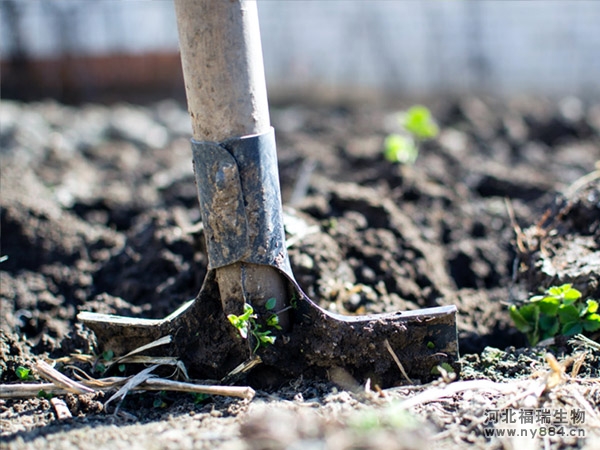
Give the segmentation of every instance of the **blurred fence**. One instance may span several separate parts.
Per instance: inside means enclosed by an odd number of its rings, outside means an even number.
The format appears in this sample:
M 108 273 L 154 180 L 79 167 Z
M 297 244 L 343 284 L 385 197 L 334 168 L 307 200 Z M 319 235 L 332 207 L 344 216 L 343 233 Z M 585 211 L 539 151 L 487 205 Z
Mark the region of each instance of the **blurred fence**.
M 524 2 L 482 1 L 409 1 L 263 0 L 259 5 L 266 73 L 271 97 L 319 97 L 333 100 L 358 95 L 420 97 L 442 93 L 458 94 L 472 92 L 508 96 L 524 93 L 554 96 L 574 95 L 600 98 L 600 1 L 546 1 Z M 171 1 L 63 1 L 29 2 L 3 0 L 0 4 L 0 50 L 3 96 L 30 98 L 49 96 L 80 101 L 109 96 L 117 98 L 137 94 L 147 96 L 184 96 L 177 47 L 177 33 L 173 7 Z

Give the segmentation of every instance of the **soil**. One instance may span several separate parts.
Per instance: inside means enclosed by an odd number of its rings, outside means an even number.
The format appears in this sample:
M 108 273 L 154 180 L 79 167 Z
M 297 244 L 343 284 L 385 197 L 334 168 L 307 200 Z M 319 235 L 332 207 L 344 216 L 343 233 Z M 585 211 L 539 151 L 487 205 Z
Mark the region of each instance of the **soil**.
M 593 172 L 600 159 L 600 105 L 570 98 L 560 101 L 527 98 L 511 101 L 465 97 L 428 103 L 442 130 L 438 138 L 422 143 L 416 164 L 404 166 L 385 161 L 381 147 L 387 134 L 398 130 L 397 112 L 410 105 L 349 105 L 333 107 L 292 104 L 273 107 L 289 254 L 295 277 L 305 292 L 327 310 L 349 315 L 410 310 L 456 304 L 462 370 L 425 384 L 407 384 L 399 371 L 395 387 L 382 390 L 333 371 L 326 377 L 303 376 L 261 384 L 255 375 L 237 383 L 251 382 L 258 391 L 253 401 L 167 392 L 130 393 L 117 411 L 106 406 L 107 394 L 61 395 L 74 418 L 60 421 L 48 398 L 0 398 L 0 436 L 3 448 L 144 448 L 270 449 L 421 448 L 428 445 L 447 448 L 596 448 L 600 439 L 600 349 L 564 338 L 532 348 L 512 324 L 507 308 L 552 285 L 572 283 L 588 298 L 600 298 L 600 183 Z M 99 354 L 96 337 L 75 318 L 81 310 L 160 320 L 197 295 L 207 274 L 207 261 L 191 161 L 189 118 L 183 106 L 171 100 L 141 107 L 130 104 L 65 106 L 50 101 L 25 104 L 3 101 L 1 106 L 2 228 L 1 296 L 0 383 L 18 383 L 17 367 L 32 367 L 35 360 L 63 358 L 75 353 Z M 553 435 L 535 439 L 487 437 L 484 413 L 509 407 L 559 410 L 576 407 L 587 412 L 586 420 L 577 426 L 587 437 Z M 512 386 L 509 393 L 478 386 L 422 402 L 418 396 L 451 387 L 453 374 L 461 380 L 486 380 Z M 551 380 L 560 370 L 545 358 L 549 351 L 560 361 L 579 358 L 578 374 L 554 387 Z M 520 383 L 543 381 L 543 390 L 519 396 Z M 68 366 L 59 366 L 67 375 L 74 375 Z M 92 367 L 79 364 L 92 375 Z

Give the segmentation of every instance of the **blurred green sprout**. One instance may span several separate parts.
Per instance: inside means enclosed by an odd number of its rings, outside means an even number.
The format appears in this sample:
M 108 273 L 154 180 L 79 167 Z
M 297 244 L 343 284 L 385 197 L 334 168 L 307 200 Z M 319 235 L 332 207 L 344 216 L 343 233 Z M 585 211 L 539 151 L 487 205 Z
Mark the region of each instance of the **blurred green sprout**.
M 404 164 L 414 164 L 418 156 L 420 143 L 425 140 L 434 138 L 439 134 L 439 129 L 429 109 L 421 105 L 415 105 L 399 115 L 399 120 L 403 133 L 399 134 L 394 133 L 387 136 L 384 142 L 384 156 L 389 162 Z

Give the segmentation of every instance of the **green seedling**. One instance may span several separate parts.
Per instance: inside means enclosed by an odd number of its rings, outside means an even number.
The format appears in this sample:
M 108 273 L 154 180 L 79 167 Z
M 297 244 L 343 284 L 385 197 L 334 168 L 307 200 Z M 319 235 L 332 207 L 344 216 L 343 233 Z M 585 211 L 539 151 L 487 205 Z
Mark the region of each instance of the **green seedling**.
M 243 314 L 238 316 L 230 313 L 227 317 L 230 322 L 238 331 L 243 339 L 247 339 L 252 323 L 258 317 L 254 314 L 254 310 L 250 304 L 244 304 L 244 310 Z
M 51 400 L 52 399 L 54 395 L 51 393 L 49 393 L 42 389 L 42 390 L 39 391 L 37 395 L 38 398 L 42 398 L 47 400 Z
M 167 404 L 164 400 L 165 395 L 166 397 L 166 392 L 164 391 L 159 391 L 158 395 L 154 398 L 153 403 L 153 407 L 156 408 L 164 408 L 168 405 Z
M 421 105 L 417 105 L 410 108 L 405 114 L 401 116 L 401 123 L 406 130 L 418 139 L 422 140 L 435 138 L 439 132 L 439 128 L 435 122 L 429 109 Z
M 16 375 L 19 380 L 23 381 L 27 381 L 32 379 L 31 373 L 31 369 L 22 366 L 18 366 L 15 372 Z
M 104 374 L 106 372 L 108 363 L 114 358 L 114 351 L 108 349 L 103 352 L 99 361 L 94 365 L 94 371 L 100 374 Z M 119 371 L 123 373 L 125 369 L 123 365 L 123 370 L 121 370 L 121 366 L 119 366 Z
M 273 327 L 274 328 L 278 330 L 281 330 L 282 328 L 279 324 L 279 318 L 277 314 L 272 314 L 267 318 L 266 322 L 267 326 Z M 275 307 L 276 305 L 276 300 L 275 298 L 271 298 L 266 302 L 265 307 L 268 311 L 272 311 Z M 273 341 L 274 343 L 274 338 Z
M 454 368 L 448 363 L 447 362 L 443 362 L 438 366 L 433 367 L 431 370 L 431 374 L 436 375 L 441 375 L 442 373 L 441 369 L 449 374 L 454 374 L 455 372 Z
M 517 329 L 526 334 L 530 345 L 534 346 L 540 341 L 559 335 L 570 336 L 582 333 L 600 330 L 600 316 L 598 312 L 599 304 L 597 300 L 589 299 L 583 301 L 581 293 L 570 284 L 552 287 L 545 291 L 543 295 L 537 295 L 530 298 L 528 302 L 521 306 L 511 305 L 508 311 Z
M 415 142 L 412 137 L 396 134 L 391 134 L 386 137 L 384 144 L 385 152 L 384 150 L 384 155 L 387 160 L 391 162 L 403 164 L 414 164 L 418 156 L 419 151 Z
M 391 162 L 405 164 L 414 164 L 418 156 L 420 143 L 425 140 L 434 138 L 439 134 L 439 129 L 429 109 L 421 105 L 417 105 L 412 107 L 404 113 L 400 115 L 400 125 L 404 134 L 392 134 L 388 135 L 384 142 L 384 155 L 387 160 Z
M 192 393 L 194 405 L 195 404 L 199 404 L 203 403 L 209 399 L 210 399 L 210 395 L 202 393 L 194 393 L 193 395 Z
M 274 344 L 276 337 L 272 335 L 271 329 L 263 330 L 261 324 L 257 323 L 258 316 L 254 313 L 253 307 L 245 303 L 243 315 L 239 315 L 229 314 L 227 317 L 230 322 L 238 331 L 243 339 L 247 339 L 249 335 L 253 336 L 257 344 L 253 350 L 254 354 L 260 347 Z M 281 330 L 277 313 L 272 313 L 266 320 L 266 325 L 273 328 Z M 270 298 L 265 304 L 265 309 L 269 311 L 275 309 L 276 302 L 276 298 Z

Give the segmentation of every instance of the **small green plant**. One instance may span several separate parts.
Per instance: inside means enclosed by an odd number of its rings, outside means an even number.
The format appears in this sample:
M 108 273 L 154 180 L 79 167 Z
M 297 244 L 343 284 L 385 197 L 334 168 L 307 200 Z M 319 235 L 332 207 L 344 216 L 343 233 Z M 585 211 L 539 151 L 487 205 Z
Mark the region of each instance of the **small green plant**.
M 405 114 L 401 116 L 401 122 L 404 128 L 415 137 L 422 140 L 436 137 L 439 132 L 439 128 L 435 122 L 429 109 L 421 105 L 417 105 L 410 108 Z
M 31 373 L 31 369 L 27 368 L 23 366 L 18 366 L 15 371 L 16 376 L 22 381 L 27 381 L 32 379 Z
M 159 391 L 158 395 L 154 398 L 153 403 L 153 407 L 156 408 L 164 408 L 168 405 L 167 404 L 164 400 L 166 396 L 166 391 Z
M 455 374 L 455 370 L 454 369 L 449 363 L 445 362 L 444 362 L 439 365 L 432 368 L 430 373 L 434 375 L 441 375 L 443 370 L 444 371 L 449 374 Z
M 416 161 L 419 151 L 419 144 L 424 140 L 434 138 L 438 135 L 439 129 L 429 109 L 420 105 L 416 105 L 400 115 L 400 124 L 404 133 L 402 134 L 391 134 L 387 136 L 384 142 L 384 157 L 391 162 L 405 164 L 412 164 Z
M 581 293 L 570 284 L 562 284 L 564 285 L 551 287 L 542 294 L 531 297 L 528 302 L 519 307 L 511 305 L 508 311 L 517 329 L 526 334 L 530 345 L 534 346 L 541 340 L 547 339 L 559 335 L 570 336 L 582 333 L 600 330 L 600 316 L 598 312 L 599 304 L 597 300 L 589 299 L 583 301 Z
M 414 140 L 409 136 L 405 136 L 397 134 L 392 134 L 387 136 L 384 143 L 385 150 L 384 155 L 387 160 L 391 162 L 405 164 L 414 164 L 418 156 L 418 149 Z
M 202 393 L 192 393 L 194 405 L 195 404 L 200 404 L 206 402 L 209 398 L 210 400 L 210 395 Z
M 253 350 L 254 354 L 260 347 L 274 344 L 276 337 L 272 335 L 272 331 L 269 329 L 264 330 L 261 324 L 256 321 L 258 317 L 254 312 L 253 306 L 245 303 L 243 314 L 239 315 L 229 314 L 227 317 L 230 322 L 238 331 L 243 339 L 247 339 L 249 335 L 252 335 L 256 341 L 256 345 Z M 277 313 L 273 313 L 266 318 L 266 325 L 275 329 L 281 330 Z M 275 308 L 276 302 L 276 298 L 270 298 L 265 304 L 265 309 L 270 312 Z
M 109 364 L 114 357 L 114 351 L 108 349 L 103 352 L 100 356 L 100 360 L 95 364 L 94 369 L 95 373 L 104 374 L 108 368 Z M 125 368 L 124 365 L 119 365 L 119 371 L 124 372 Z M 123 366 L 123 370 L 121 370 L 121 366 Z
M 105 373 L 107 369 L 105 365 L 105 364 L 98 362 L 94 367 L 94 372 L 101 374 L 101 375 Z
M 251 319 L 255 319 L 254 310 L 249 304 L 244 304 L 244 311 L 242 315 L 238 315 L 230 314 L 227 317 L 230 322 L 238 331 L 243 339 L 247 339 L 249 331 L 251 327 Z
M 52 399 L 54 395 L 51 393 L 49 393 L 42 389 L 42 390 L 39 391 L 37 395 L 38 398 L 42 398 L 47 400 L 51 400 Z

